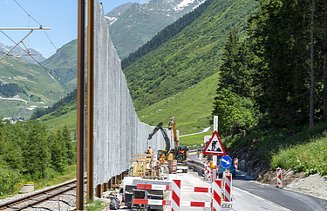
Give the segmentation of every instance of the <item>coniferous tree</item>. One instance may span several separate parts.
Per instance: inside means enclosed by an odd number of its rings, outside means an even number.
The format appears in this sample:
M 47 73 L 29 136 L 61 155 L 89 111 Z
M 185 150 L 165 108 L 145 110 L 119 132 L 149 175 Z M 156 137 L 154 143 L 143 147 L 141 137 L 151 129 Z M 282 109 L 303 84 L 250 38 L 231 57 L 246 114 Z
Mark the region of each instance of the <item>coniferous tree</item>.
M 46 170 L 49 165 L 50 159 L 50 155 L 46 137 L 46 131 L 44 127 L 40 125 L 40 123 L 35 122 L 31 122 L 28 126 L 29 128 L 26 141 L 26 144 L 23 151 L 24 161 L 24 165 L 26 172 L 30 174 L 34 178 L 38 179 L 39 178 L 44 178 L 46 175 Z
M 253 102 L 251 98 L 252 94 L 252 68 L 250 64 L 251 58 L 251 54 L 246 43 L 240 41 L 238 33 L 236 29 L 232 29 L 229 34 L 228 40 L 225 44 L 223 56 L 222 58 L 223 62 L 220 68 L 220 78 L 217 89 L 217 95 L 214 100 L 214 107 L 212 115 L 218 115 L 220 120 L 219 130 L 223 133 L 227 134 L 240 132 L 241 129 L 246 129 L 256 122 L 256 114 Z
M 67 161 L 70 165 L 74 163 L 76 159 L 75 158 L 75 150 L 74 143 L 71 138 L 70 135 L 70 133 L 66 124 L 62 131 L 62 135 L 65 143 L 66 144 L 67 154 Z
M 65 167 L 67 164 L 67 150 L 65 141 L 63 136 L 60 130 L 58 130 L 56 134 L 51 134 L 48 139 L 48 143 L 49 141 L 51 144 L 50 150 L 51 154 L 51 163 L 54 169 L 59 172 L 61 173 L 64 172 L 65 168 Z
M 249 31 L 251 36 L 252 46 L 261 64 L 258 68 L 256 74 L 257 78 L 256 83 L 259 93 L 256 99 L 262 113 L 266 114 L 272 126 L 279 127 L 288 127 L 292 128 L 298 125 L 305 124 L 309 116 L 309 69 L 308 62 L 310 58 L 310 53 L 309 46 L 310 40 L 308 26 L 310 26 L 308 15 L 309 10 L 306 6 L 309 2 L 302 0 L 281 1 L 272 0 L 267 2 L 261 2 L 260 9 L 257 15 L 251 21 L 252 28 Z

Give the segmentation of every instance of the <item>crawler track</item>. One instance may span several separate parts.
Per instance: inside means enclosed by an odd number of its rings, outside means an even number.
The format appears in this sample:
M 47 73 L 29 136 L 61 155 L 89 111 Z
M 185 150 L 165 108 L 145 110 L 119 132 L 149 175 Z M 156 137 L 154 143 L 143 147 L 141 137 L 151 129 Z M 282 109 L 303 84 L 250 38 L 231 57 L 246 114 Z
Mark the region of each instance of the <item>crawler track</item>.
M 22 197 L 18 199 L 13 200 L 0 205 L 0 210 L 21 210 L 25 209 L 30 208 L 36 205 L 49 200 L 54 197 L 65 193 L 76 188 L 76 180 L 72 180 L 53 187 L 49 188 L 45 190 Z

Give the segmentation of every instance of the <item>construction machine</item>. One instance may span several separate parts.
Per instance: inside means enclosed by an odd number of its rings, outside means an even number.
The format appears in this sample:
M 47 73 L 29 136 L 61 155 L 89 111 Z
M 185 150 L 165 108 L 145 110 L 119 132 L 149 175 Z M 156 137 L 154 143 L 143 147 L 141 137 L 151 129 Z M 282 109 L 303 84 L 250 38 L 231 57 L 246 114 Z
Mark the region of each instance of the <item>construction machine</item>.
M 171 130 L 172 130 L 173 134 L 174 144 L 175 148 L 174 153 L 175 151 L 175 159 L 179 162 L 186 162 L 188 158 L 188 150 L 186 146 L 180 146 L 179 143 L 179 138 L 177 132 L 176 126 L 176 122 L 175 117 L 171 117 L 170 121 L 168 123 L 168 129 Z
M 149 140 L 151 140 L 154 134 L 156 134 L 159 129 L 165 141 L 166 147 L 165 146 L 165 151 L 163 150 L 159 150 L 158 153 L 158 157 L 159 159 L 163 152 L 164 154 L 165 152 L 165 156 L 167 156 L 170 150 L 170 140 L 166 132 L 162 126 L 163 124 L 163 122 L 160 122 L 154 129 L 152 133 L 149 134 L 148 139 Z

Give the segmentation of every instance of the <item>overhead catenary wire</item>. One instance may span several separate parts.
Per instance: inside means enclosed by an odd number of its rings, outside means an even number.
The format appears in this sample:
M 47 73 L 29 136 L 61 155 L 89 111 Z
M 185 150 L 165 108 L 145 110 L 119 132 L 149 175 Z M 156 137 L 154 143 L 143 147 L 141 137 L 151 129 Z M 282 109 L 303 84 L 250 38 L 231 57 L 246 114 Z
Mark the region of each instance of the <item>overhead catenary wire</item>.
M 20 43 L 16 43 L 11 37 L 1 30 L 0 31 L 3 34 L 14 43 L 19 47 L 25 52 L 41 67 L 45 70 L 46 70 L 46 71 L 52 79 L 58 82 L 64 87 L 65 91 L 66 91 L 70 90 L 66 87 L 66 85 L 61 82 L 61 81 L 57 79 L 51 74 L 50 70 L 41 63 L 30 54 L 28 49 L 25 49 L 23 48 L 18 44 L 22 43 L 23 41 L 24 40 L 20 41 Z M 24 44 L 25 48 L 27 47 Z M 1 62 L 1 58 L 0 60 Z
M 21 4 L 19 4 L 17 0 L 14 0 L 16 3 L 28 16 L 29 17 L 37 24 L 42 28 L 42 24 L 33 17 Z M 49 35 L 46 31 L 43 31 L 45 35 L 49 41 L 52 46 L 53 46 L 56 51 L 58 51 L 58 48 L 57 47 L 52 40 Z M 67 67 L 68 68 L 70 67 L 68 62 L 63 58 L 61 54 L 59 54 L 59 57 L 63 60 Z

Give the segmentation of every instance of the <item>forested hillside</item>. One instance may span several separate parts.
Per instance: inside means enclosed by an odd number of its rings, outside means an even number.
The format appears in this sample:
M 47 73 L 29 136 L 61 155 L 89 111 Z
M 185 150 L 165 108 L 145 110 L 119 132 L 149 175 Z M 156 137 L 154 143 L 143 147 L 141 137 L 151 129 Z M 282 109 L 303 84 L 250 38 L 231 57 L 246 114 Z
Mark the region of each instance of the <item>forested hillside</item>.
M 229 30 L 234 27 L 238 27 L 241 29 L 245 27 L 246 20 L 255 9 L 257 4 L 257 1 L 247 0 L 228 1 L 224 0 L 214 0 L 203 14 L 179 33 L 157 48 L 134 62 L 124 69 L 134 101 L 136 108 L 141 109 L 196 84 L 200 81 L 218 71 L 222 49 L 224 42 Z
M 220 130 L 230 143 L 229 147 L 236 151 L 234 155 L 247 162 L 245 170 L 256 176 L 267 166 L 288 168 L 310 174 L 314 173 L 327 174 L 327 145 L 326 140 L 327 104 L 327 74 L 326 61 L 327 53 L 326 49 L 327 37 L 327 2 L 323 0 L 307 1 L 302 0 L 284 1 L 274 0 L 260 3 L 260 8 L 250 20 L 246 31 L 248 35 L 245 39 L 240 39 L 237 30 L 231 30 L 223 52 L 223 61 L 220 67 L 221 75 L 218 83 L 214 105 L 213 115 L 220 115 Z
M 25 182 L 30 181 L 38 182 L 46 178 L 51 179 L 66 171 L 69 165 L 73 165 L 75 162 L 75 143 L 70 137 L 70 133 L 66 127 L 62 128 L 55 132 L 48 132 L 44 126 L 37 122 L 29 121 L 31 122 L 12 124 L 1 121 L 0 124 L 0 180 L 0 198 L 3 194 L 16 193 L 18 189 L 22 187 Z

